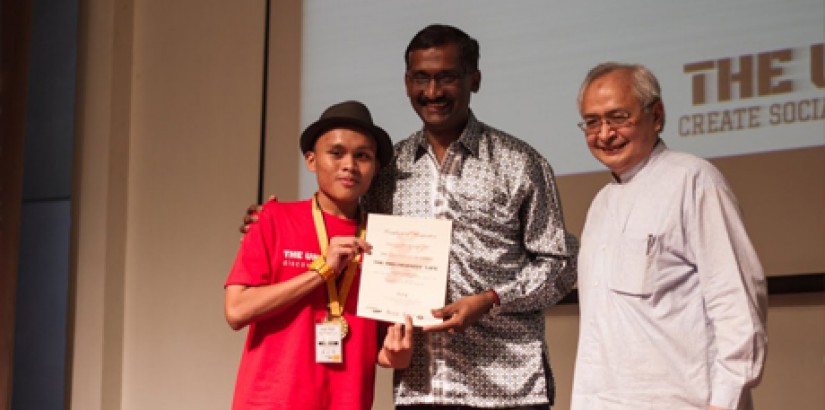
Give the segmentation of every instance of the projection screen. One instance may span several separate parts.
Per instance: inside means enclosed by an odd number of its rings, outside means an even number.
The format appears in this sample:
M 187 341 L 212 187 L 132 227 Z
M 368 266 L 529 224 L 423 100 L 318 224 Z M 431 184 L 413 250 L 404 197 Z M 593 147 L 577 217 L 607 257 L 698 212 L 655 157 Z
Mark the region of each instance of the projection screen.
M 793 275 L 824 272 L 823 254 L 823 151 L 825 128 L 825 3 L 821 0 L 751 0 L 664 2 L 651 0 L 556 2 L 529 0 L 506 2 L 489 0 L 415 1 L 350 0 L 346 1 L 304 0 L 300 76 L 300 128 L 312 122 L 327 105 L 347 99 L 359 99 L 369 106 L 377 120 L 397 142 L 422 126 L 405 96 L 403 51 L 413 34 L 431 22 L 457 25 L 481 43 L 481 90 L 473 96 L 471 107 L 479 119 L 529 142 L 550 161 L 558 178 L 568 227 L 578 235 L 590 198 L 609 180 L 602 166 L 592 158 L 575 123 L 580 120 L 575 102 L 579 85 L 588 68 L 605 61 L 644 63 L 661 81 L 668 122 L 662 135 L 669 148 L 689 152 L 711 159 L 725 173 L 739 197 L 748 227 L 769 275 Z M 316 185 L 313 174 L 300 170 L 300 197 L 312 195 Z

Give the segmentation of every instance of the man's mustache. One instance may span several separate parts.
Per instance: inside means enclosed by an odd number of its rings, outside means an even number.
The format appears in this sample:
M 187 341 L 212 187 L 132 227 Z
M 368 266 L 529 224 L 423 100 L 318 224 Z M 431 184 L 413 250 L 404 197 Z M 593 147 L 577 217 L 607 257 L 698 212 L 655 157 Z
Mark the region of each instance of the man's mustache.
M 417 99 L 418 100 L 418 104 L 424 106 L 424 105 L 435 104 L 440 104 L 447 103 L 448 99 L 444 97 L 440 97 L 435 99 L 429 99 L 425 97 L 422 96 Z

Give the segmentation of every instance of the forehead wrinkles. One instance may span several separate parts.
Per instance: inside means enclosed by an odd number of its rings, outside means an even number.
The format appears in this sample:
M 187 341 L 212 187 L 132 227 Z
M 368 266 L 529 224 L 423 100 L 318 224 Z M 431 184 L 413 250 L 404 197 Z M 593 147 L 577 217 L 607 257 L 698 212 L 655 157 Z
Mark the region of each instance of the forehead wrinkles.
M 629 84 L 616 78 L 611 78 L 607 76 L 598 79 L 591 83 L 585 91 L 582 103 L 582 116 L 595 116 L 624 111 L 630 112 L 638 105 L 638 101 Z

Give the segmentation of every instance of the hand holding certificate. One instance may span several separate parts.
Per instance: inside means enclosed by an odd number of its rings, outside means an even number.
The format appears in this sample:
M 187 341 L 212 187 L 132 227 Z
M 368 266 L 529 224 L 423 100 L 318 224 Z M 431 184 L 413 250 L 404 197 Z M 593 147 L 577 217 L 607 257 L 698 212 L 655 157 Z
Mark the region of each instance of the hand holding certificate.
M 452 224 L 451 220 L 404 217 L 376 214 L 369 214 L 366 239 L 373 247 L 371 254 L 363 256 L 357 311 L 358 316 L 391 322 L 403 323 L 405 314 L 412 315 L 414 326 L 422 326 L 441 323 L 442 319 L 434 318 L 430 310 L 442 307 L 445 302 Z

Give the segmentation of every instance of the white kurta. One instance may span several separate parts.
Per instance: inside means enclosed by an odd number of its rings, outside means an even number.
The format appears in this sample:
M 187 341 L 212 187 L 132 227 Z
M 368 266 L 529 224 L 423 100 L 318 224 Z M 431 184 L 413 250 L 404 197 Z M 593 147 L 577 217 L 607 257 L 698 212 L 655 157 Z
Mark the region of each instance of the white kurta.
M 669 151 L 661 141 L 646 161 L 602 189 L 595 198 L 587 215 L 578 262 L 581 321 L 572 402 L 572 410 L 625 409 L 706 409 L 710 404 L 723 408 L 750 409 L 750 389 L 758 380 L 764 363 L 766 343 L 765 320 L 767 305 L 764 274 L 741 219 L 736 199 L 719 171 L 708 162 L 692 155 Z

